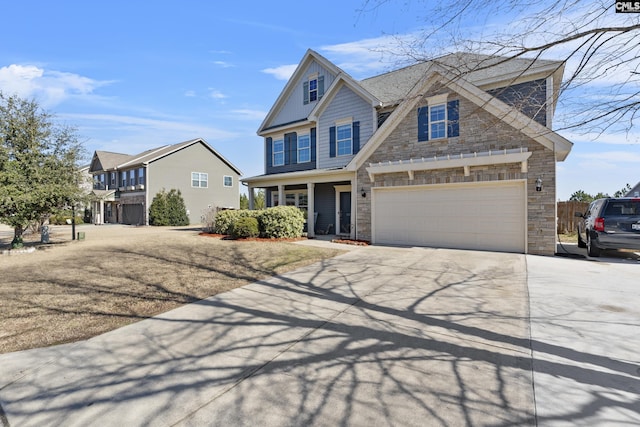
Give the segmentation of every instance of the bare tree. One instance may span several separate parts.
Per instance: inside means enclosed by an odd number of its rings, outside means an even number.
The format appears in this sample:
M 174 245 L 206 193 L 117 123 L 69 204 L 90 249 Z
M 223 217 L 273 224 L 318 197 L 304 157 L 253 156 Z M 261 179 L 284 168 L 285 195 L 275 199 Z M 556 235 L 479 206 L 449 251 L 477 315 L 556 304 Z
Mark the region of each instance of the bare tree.
M 465 51 L 500 56 L 506 58 L 544 58 L 564 61 L 565 73 L 559 100 L 564 115 L 556 116 L 556 129 L 575 129 L 585 133 L 596 133 L 622 131 L 629 135 L 634 127 L 640 107 L 640 13 L 618 13 L 616 2 L 597 0 L 570 0 L 555 2 L 541 0 L 496 2 L 491 0 L 459 0 L 452 2 L 433 2 L 426 0 L 412 0 L 424 6 L 425 25 L 420 35 L 410 42 L 399 38 L 403 55 L 417 61 L 431 59 L 453 51 Z M 378 8 L 388 3 L 394 3 L 402 7 L 410 4 L 400 0 L 365 0 L 363 12 Z

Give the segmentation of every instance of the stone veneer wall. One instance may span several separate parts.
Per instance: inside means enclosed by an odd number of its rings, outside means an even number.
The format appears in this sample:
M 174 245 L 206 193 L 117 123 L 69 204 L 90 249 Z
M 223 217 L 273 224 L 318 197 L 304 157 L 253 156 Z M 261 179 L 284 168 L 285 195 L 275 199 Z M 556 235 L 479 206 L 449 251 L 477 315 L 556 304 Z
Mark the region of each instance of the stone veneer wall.
M 357 173 L 357 189 L 363 188 L 370 196 L 372 187 L 379 187 L 469 182 L 493 181 L 527 179 L 527 208 L 528 224 L 527 252 L 531 254 L 551 255 L 555 254 L 556 236 L 555 171 L 556 163 L 554 153 L 469 101 L 449 91 L 449 99 L 460 99 L 460 137 L 422 142 L 417 142 L 417 110 L 411 112 L 370 157 Z M 532 154 L 528 161 L 528 172 L 522 174 L 520 164 L 511 164 L 471 167 L 469 177 L 464 176 L 463 168 L 416 172 L 414 176 L 414 180 L 410 181 L 407 173 L 376 175 L 373 184 L 366 170 L 370 163 L 416 158 L 517 148 L 526 147 Z M 357 197 L 357 231 L 359 239 L 372 240 L 371 221 L 371 196 L 365 198 Z M 543 181 L 543 191 L 535 192 L 535 181 L 539 176 Z M 431 92 L 428 97 L 438 92 Z

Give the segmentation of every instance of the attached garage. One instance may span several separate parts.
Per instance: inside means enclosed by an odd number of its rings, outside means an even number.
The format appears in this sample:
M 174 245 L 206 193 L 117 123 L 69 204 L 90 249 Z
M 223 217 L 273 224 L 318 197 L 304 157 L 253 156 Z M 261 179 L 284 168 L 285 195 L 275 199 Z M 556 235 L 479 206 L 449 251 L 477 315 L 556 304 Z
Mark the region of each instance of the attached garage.
M 130 225 L 145 225 L 144 213 L 144 209 L 142 204 L 122 204 L 122 223 Z
M 526 252 L 526 181 L 522 180 L 508 181 L 374 188 L 372 202 L 372 239 L 374 244 L 387 244 L 498 251 L 522 253 Z

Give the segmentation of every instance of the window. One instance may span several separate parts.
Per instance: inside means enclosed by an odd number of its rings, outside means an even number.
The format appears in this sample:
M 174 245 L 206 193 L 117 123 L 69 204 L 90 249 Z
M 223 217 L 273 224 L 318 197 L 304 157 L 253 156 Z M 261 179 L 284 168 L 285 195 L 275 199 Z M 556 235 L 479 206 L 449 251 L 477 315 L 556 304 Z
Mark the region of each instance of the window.
M 317 83 L 317 79 L 314 79 L 309 81 L 309 101 L 312 102 L 317 100 L 318 98 Z
M 111 172 L 110 175 L 110 184 L 111 188 L 114 188 L 116 185 L 116 174 L 115 172 Z
M 286 206 L 295 206 L 302 210 L 306 218 L 308 207 L 308 195 L 306 191 L 296 190 L 285 191 L 285 202 Z M 271 198 L 272 202 L 271 206 L 279 206 L 278 191 L 273 191 L 271 194 Z
M 137 181 L 138 185 L 144 185 L 144 170 L 143 168 L 139 168 L 138 171 L 138 179 Z
M 324 91 L 324 76 L 320 76 L 316 73 L 307 77 L 307 81 L 303 83 L 303 104 L 309 104 L 310 102 L 314 102 L 322 98 Z
M 280 166 L 284 165 L 284 139 L 273 140 L 273 159 L 272 166 Z
M 446 138 L 446 109 L 444 104 L 429 106 L 430 138 L 433 139 Z
M 130 170 L 129 173 L 129 186 L 135 186 L 135 170 Z
M 297 155 L 298 163 L 303 163 L 311 161 L 311 152 L 310 135 L 300 135 L 298 138 L 298 151 Z
M 208 186 L 208 175 L 207 173 L 191 172 L 192 187 L 201 188 L 207 188 Z
M 127 173 L 128 172 L 124 171 L 122 172 L 121 173 L 121 177 L 120 186 L 122 187 L 126 187 L 127 183 Z
M 459 100 L 446 101 L 446 95 L 439 95 L 433 97 L 428 100 L 428 106 L 418 107 L 418 141 L 427 141 L 431 139 L 439 139 L 459 136 Z
M 352 128 L 351 124 L 342 125 L 336 127 L 337 134 L 336 138 L 337 148 L 337 156 L 346 155 L 352 155 Z
M 224 176 L 223 179 L 223 183 L 224 187 L 232 187 L 233 185 L 233 180 L 232 176 Z

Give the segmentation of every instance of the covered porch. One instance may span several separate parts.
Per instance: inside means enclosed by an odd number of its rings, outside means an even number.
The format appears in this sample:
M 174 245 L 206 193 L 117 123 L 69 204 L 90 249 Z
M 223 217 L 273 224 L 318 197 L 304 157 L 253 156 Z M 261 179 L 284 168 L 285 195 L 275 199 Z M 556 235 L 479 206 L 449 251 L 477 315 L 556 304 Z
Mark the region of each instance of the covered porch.
M 355 173 L 342 170 L 330 171 L 321 171 L 313 170 L 283 174 L 265 175 L 241 180 L 248 188 L 249 209 L 254 209 L 255 189 L 264 189 L 266 206 L 271 207 L 280 205 L 295 206 L 301 209 L 306 215 L 306 229 L 308 237 L 335 235 L 353 239 L 357 237 L 356 222 L 356 208 L 357 186 Z

